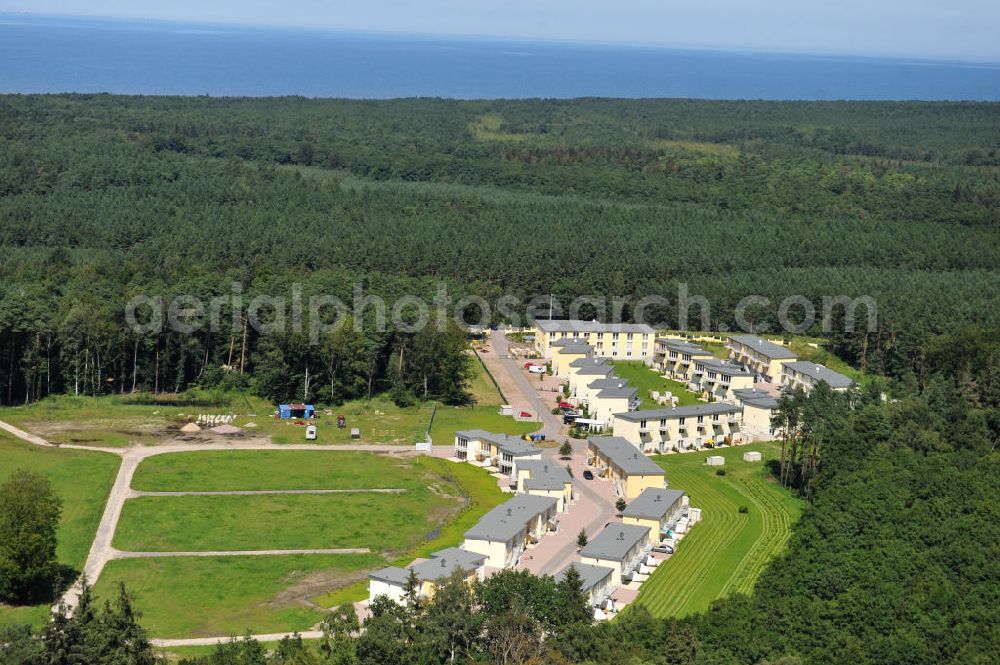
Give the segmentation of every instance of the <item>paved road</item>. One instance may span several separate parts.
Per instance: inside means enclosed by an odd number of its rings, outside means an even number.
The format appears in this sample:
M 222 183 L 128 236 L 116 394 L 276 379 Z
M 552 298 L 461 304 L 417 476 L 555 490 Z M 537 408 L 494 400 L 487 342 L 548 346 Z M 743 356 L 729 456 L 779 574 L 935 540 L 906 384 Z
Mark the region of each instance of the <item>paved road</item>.
M 491 352 L 483 357 L 494 376 L 504 371 L 507 380 L 496 379 L 508 390 L 517 389 L 519 398 L 537 409 L 543 424 L 542 432 L 548 440 L 560 443 L 569 440 L 575 450 L 569 463 L 559 457 L 557 449 L 545 449 L 543 456 L 554 463 L 564 465 L 569 464 L 572 470 L 575 502 L 567 512 L 559 515 L 560 529 L 558 533 L 547 535 L 528 555 L 533 558 L 524 560 L 523 567 L 539 574 L 554 574 L 574 560 L 578 560 L 576 540 L 582 527 L 591 539 L 609 522 L 615 520 L 614 493 L 610 483 L 600 480 L 584 481 L 586 441 L 570 439 L 563 433 L 564 426 L 560 417 L 551 413 L 551 405 L 547 406 L 517 361 L 509 357 L 509 340 L 499 331 L 494 331 L 490 338 Z M 507 395 L 512 402 L 516 398 Z

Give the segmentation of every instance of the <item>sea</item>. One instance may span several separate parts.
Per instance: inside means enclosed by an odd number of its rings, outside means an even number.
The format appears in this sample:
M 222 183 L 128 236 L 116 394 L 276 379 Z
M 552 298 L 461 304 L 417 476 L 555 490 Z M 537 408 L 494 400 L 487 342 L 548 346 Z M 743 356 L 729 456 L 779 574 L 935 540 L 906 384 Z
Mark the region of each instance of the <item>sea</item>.
M 440 97 L 449 98 L 560 98 L 588 97 L 804 100 L 1000 100 L 1000 63 L 985 63 L 681 49 L 657 47 L 379 34 L 324 30 L 208 25 L 148 21 L 53 17 L 0 13 L 0 92 L 17 93 L 99 92 L 152 95 L 272 96 L 360 98 Z

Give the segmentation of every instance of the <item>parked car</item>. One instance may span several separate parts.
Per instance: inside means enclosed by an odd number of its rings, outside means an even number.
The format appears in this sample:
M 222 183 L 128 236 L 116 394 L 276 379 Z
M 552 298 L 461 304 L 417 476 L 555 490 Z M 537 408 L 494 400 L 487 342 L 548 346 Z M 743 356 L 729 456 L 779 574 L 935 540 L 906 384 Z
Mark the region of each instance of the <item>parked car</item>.
M 527 368 L 529 373 L 538 374 L 544 374 L 546 371 L 546 367 L 541 365 L 532 365 Z
M 583 474 L 583 478 L 587 480 L 593 480 L 594 478 L 592 471 L 588 470 L 584 470 Z
M 674 554 L 674 548 L 670 546 L 664 545 L 654 546 L 651 550 L 653 552 L 667 554 Z
M 581 417 L 581 414 L 575 413 L 565 413 L 563 416 L 563 420 L 564 424 L 571 425 L 575 423 L 576 419 Z

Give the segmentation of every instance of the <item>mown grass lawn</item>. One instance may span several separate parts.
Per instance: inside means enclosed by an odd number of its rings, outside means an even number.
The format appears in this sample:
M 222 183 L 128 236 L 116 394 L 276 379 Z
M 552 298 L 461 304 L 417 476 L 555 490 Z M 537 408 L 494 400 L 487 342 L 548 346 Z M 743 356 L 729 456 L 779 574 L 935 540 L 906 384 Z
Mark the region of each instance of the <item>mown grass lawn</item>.
M 703 509 L 703 521 L 695 526 L 681 542 L 676 554 L 660 566 L 642 587 L 637 601 L 648 608 L 656 616 L 683 616 L 706 610 L 712 601 L 736 592 L 749 593 L 768 562 L 785 548 L 793 524 L 801 512 L 802 502 L 766 478 L 766 461 L 778 457 L 778 445 L 770 443 L 742 446 L 703 453 L 686 453 L 652 458 L 665 469 L 670 487 L 685 490 L 690 498 L 691 505 Z M 706 467 L 703 462 L 709 453 L 726 457 L 725 476 L 716 476 L 716 467 Z M 752 450 L 763 451 L 764 462 L 750 463 L 742 461 L 743 453 Z M 748 514 L 739 513 L 740 506 L 748 507 Z
M 333 580 L 364 576 L 364 572 L 384 564 L 377 554 L 365 555 L 317 555 L 218 557 L 188 557 L 116 560 L 107 565 L 95 589 L 99 601 L 113 596 L 119 582 L 124 582 L 135 600 L 136 606 L 142 614 L 141 622 L 154 636 L 163 638 L 306 630 L 319 621 L 325 614 L 303 601 L 317 589 Z
M 174 453 L 147 458 L 139 466 L 132 481 L 132 488 L 141 491 L 227 491 L 250 490 L 388 488 L 426 488 L 427 480 L 412 459 L 364 452 L 318 450 L 314 451 L 230 450 Z
M 666 378 L 643 363 L 634 361 L 628 362 L 614 362 L 615 373 L 622 378 L 628 380 L 630 385 L 638 389 L 638 395 L 642 402 L 639 409 L 645 409 L 660 408 L 657 404 L 650 399 L 650 391 L 656 391 L 661 393 L 668 391 L 678 398 L 678 405 L 682 406 L 700 403 L 696 395 L 687 390 L 682 383 Z
M 47 477 L 52 484 L 55 493 L 62 499 L 63 505 L 58 531 L 57 555 L 60 562 L 78 572 L 82 568 L 101 517 L 106 500 L 119 466 L 119 457 L 105 453 L 39 447 L 18 440 L 4 432 L 0 432 L 0 483 L 5 482 L 14 470 L 22 468 L 33 470 Z M 0 605 L 0 623 L 29 623 L 40 625 L 48 615 L 48 605 L 17 607 Z

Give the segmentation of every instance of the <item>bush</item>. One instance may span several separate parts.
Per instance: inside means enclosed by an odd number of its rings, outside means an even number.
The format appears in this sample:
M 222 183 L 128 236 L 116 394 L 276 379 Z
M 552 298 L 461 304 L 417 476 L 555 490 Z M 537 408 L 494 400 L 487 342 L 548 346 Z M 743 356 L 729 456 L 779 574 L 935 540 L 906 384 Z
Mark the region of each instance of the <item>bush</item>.
M 727 472 L 726 471 L 725 469 L 718 469 L 714 472 L 716 476 L 725 476 Z
M 737 511 L 741 514 L 748 514 L 749 510 L 747 506 L 743 505 L 741 505 Z

